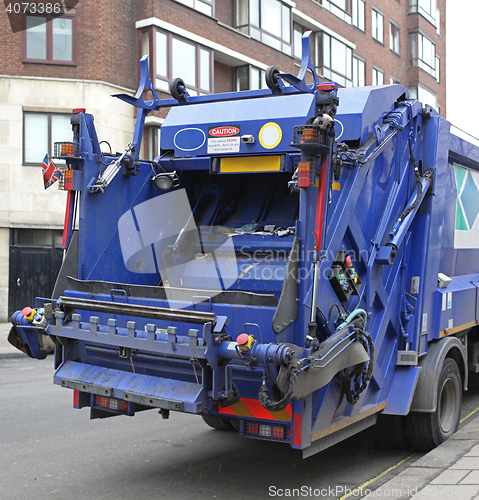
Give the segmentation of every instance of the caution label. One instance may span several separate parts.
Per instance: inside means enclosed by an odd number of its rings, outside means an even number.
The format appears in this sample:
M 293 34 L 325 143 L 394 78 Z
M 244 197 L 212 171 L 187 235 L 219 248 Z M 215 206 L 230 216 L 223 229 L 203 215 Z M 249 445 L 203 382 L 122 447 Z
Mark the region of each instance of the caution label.
M 237 153 L 240 151 L 240 137 L 241 129 L 239 125 L 229 125 L 225 126 L 209 127 L 208 132 L 208 145 L 207 150 L 208 154 Z

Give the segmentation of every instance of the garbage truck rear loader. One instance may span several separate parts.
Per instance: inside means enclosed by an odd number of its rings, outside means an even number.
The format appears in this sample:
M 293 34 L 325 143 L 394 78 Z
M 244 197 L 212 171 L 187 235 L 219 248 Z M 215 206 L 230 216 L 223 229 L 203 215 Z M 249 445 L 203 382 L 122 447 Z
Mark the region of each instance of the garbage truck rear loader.
M 281 73 L 273 66 L 266 73 L 268 89 L 191 97 L 180 78 L 171 82 L 172 99 L 159 99 L 148 77 L 147 58 L 142 59 L 140 86 L 136 96 L 116 96 L 138 107 L 135 135 L 123 154 L 101 153 L 92 116 L 81 110 L 72 116 L 73 142 L 58 146 L 57 156 L 67 161 L 61 180 L 69 195 L 64 237 L 68 247 L 52 298 L 38 298 L 34 308 L 13 314 L 11 340 L 33 357 L 45 358 L 48 338 L 54 340 L 54 383 L 74 391 L 74 408 L 90 407 L 92 419 L 156 409 L 166 418 L 172 410 L 198 414 L 212 427 L 239 431 L 241 436 L 285 442 L 308 457 L 378 422 L 377 432 L 387 444 L 411 444 L 427 450 L 443 442 L 457 430 L 463 389 L 467 387 L 468 370 L 477 371 L 479 352 L 476 327 L 479 317 L 479 229 L 478 216 L 479 149 L 451 134 L 449 125 L 434 109 L 411 98 L 401 85 L 340 89 L 333 83 L 319 83 L 310 60 L 308 37 L 303 38 L 303 62 L 298 76 Z M 161 155 L 152 161 L 138 158 L 146 114 L 164 107 L 171 108 L 161 128 Z M 144 101 L 144 89 L 151 90 L 151 100 Z

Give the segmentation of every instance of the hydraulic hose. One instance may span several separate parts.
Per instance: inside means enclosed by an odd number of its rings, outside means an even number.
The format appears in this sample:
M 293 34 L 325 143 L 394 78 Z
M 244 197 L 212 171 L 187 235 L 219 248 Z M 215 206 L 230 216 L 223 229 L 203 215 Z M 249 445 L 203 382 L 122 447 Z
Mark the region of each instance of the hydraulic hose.
M 285 409 L 291 402 L 298 374 L 300 370 L 297 364 L 291 364 L 291 370 L 289 380 L 289 385 L 287 390 L 282 399 L 278 401 L 274 401 L 269 398 L 268 389 L 266 382 L 266 374 L 263 375 L 263 379 L 261 387 L 259 393 L 259 401 L 263 407 L 270 411 L 281 411 Z
M 339 325 L 336 329 L 336 332 L 341 330 L 350 324 L 354 318 L 358 315 L 359 315 L 363 316 L 364 320 L 364 327 L 366 326 L 367 318 L 367 314 L 365 310 L 361 309 L 357 309 L 355 310 L 349 314 L 345 321 Z
M 415 175 L 417 182 L 417 193 L 415 201 L 408 207 L 402 212 L 397 222 L 401 222 L 419 203 L 422 197 L 422 191 L 423 187 L 421 182 L 421 178 L 416 160 L 415 159 L 411 142 L 409 142 L 410 159 L 412 164 L 414 168 Z

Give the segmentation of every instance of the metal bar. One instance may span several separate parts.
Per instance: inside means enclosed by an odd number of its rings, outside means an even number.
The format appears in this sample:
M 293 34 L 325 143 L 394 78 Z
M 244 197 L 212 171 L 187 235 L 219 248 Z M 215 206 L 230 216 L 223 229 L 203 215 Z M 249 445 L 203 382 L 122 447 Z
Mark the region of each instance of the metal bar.
M 163 320 L 198 324 L 213 323 L 216 317 L 214 313 L 172 309 L 122 303 L 117 303 L 87 299 L 81 299 L 62 296 L 59 301 L 63 307 L 70 307 L 75 309 L 106 313 Z

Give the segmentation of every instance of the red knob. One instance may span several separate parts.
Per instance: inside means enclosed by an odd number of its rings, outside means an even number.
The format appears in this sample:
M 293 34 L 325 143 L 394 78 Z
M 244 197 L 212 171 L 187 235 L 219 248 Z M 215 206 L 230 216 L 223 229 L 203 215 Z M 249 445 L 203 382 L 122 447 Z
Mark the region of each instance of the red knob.
M 239 335 L 236 340 L 239 345 L 244 345 L 248 343 L 249 339 L 249 337 L 247 333 L 243 333 Z
M 31 307 L 27 307 L 29 306 L 26 307 L 22 309 L 22 314 L 24 317 L 29 316 L 32 312 L 32 311 Z

